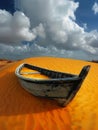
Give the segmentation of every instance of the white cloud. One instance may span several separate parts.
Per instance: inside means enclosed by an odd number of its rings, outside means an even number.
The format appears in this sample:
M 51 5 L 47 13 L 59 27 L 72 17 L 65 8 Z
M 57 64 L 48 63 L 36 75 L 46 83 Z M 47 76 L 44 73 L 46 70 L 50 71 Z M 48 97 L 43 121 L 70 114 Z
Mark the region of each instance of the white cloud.
M 79 59 L 83 59 L 87 60 L 98 59 L 98 54 L 97 52 L 97 55 L 91 55 L 90 52 L 88 56 L 88 53 L 83 53 L 83 52 L 78 50 L 74 51 L 62 49 L 63 50 L 60 50 L 53 46 L 49 47 L 45 47 L 37 45 L 38 44 L 33 44 L 33 45 L 29 47 L 28 45 L 20 45 L 14 46 L 10 45 L 0 44 L 0 49 L 3 51 L 0 51 L 0 58 L 6 58 L 14 60 L 25 58 L 29 57 L 33 56 L 31 57 L 38 56 L 50 56 L 65 57 Z M 98 53 L 98 48 L 96 51 L 97 51 Z
M 98 12 L 98 3 L 96 2 L 95 2 L 92 8 L 92 9 L 94 12 L 94 14 L 97 14 Z
M 59 49 L 72 50 L 81 50 L 94 54 L 96 53 L 96 48 L 94 48 L 93 44 L 95 41 L 94 35 L 98 36 L 98 32 L 95 34 L 92 33 L 94 32 L 85 32 L 85 28 L 87 27 L 87 24 L 85 24 L 84 28 L 79 26 L 76 22 L 75 12 L 79 6 L 79 3 L 77 2 L 66 0 L 59 0 L 61 1 L 53 0 L 20 0 L 16 1 L 16 3 L 17 8 L 18 8 L 24 12 L 30 19 L 32 28 L 36 28 L 38 30 L 35 26 L 42 25 L 43 30 L 44 30 L 42 34 L 44 34 L 44 41 L 41 45 L 46 47 L 53 46 L 54 46 Z M 41 41 L 37 44 L 40 45 Z M 37 32 L 39 31 L 34 31 Z M 89 38 L 89 43 L 88 41 Z M 96 47 L 98 47 L 97 45 Z
M 37 36 L 42 37 L 40 38 L 45 38 L 45 31 L 43 25 L 40 23 L 39 25 L 32 29 L 32 32 Z
M 89 32 L 86 32 L 85 29 L 87 28 L 87 24 L 84 25 L 84 27 L 79 26 L 76 22 L 75 12 L 79 6 L 79 4 L 80 3 L 69 0 L 19 0 L 15 1 L 16 5 L 16 9 L 17 8 L 23 12 L 15 12 L 13 16 L 7 12 L 3 14 L 7 15 L 6 16 L 2 16 L 4 26 L 8 28 L 5 29 L 9 29 L 13 30 L 13 35 L 12 33 L 10 34 L 14 37 L 13 38 L 9 36 L 10 32 L 5 35 L 9 34 L 7 40 L 10 41 L 20 41 L 24 40 L 29 41 L 36 40 L 36 44 L 35 41 L 31 42 L 32 44 L 30 47 L 26 46 L 20 46 L 14 47 L 14 51 L 12 52 L 17 52 L 17 53 L 21 52 L 21 57 L 36 55 L 52 55 L 69 57 L 74 57 L 74 56 L 79 58 L 79 56 L 84 58 L 93 56 L 98 55 L 98 51 L 97 53 L 98 47 L 98 32 L 97 30 L 93 30 Z M 0 34 L 4 35 L 6 31 L 4 33 L 0 33 Z M 3 42 L 5 40 L 2 40 L 2 44 Z M 35 39 L 39 38 L 38 39 L 38 40 Z M 1 31 L 2 32 L 5 30 Z M 21 48 L 23 49 L 18 49 Z M 83 54 L 78 54 L 81 53 Z
M 28 17 L 23 13 L 18 11 L 15 12 L 13 16 L 8 12 L 5 10 L 0 10 L 0 42 L 2 42 L 8 44 L 8 43 L 10 44 L 16 42 L 26 41 L 30 41 L 34 39 L 35 39 L 36 35 L 34 34 L 33 33 L 30 29 L 30 21 Z

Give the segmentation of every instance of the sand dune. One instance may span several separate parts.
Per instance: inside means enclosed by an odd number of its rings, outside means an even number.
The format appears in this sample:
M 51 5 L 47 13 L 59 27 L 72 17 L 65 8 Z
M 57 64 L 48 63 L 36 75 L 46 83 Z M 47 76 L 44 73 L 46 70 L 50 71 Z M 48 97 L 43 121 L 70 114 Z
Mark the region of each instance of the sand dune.
M 0 68 L 12 62 L 14 61 L 4 59 L 0 59 Z
M 0 130 L 98 130 L 98 102 L 97 98 L 98 94 L 98 64 L 79 60 L 67 59 L 62 58 L 44 57 L 39 57 L 37 58 L 30 58 L 15 62 L 11 63 L 0 69 Z M 30 94 L 23 89 L 19 83 L 17 78 L 14 73 L 15 70 L 18 65 L 25 62 L 29 62 L 28 63 L 43 67 L 54 70 L 76 74 L 79 74 L 81 70 L 84 65 L 91 65 L 91 67 L 90 71 L 81 88 L 75 97 L 72 101 L 68 106 L 63 108 L 59 107 L 55 101 L 46 99 L 42 99 L 34 96 Z

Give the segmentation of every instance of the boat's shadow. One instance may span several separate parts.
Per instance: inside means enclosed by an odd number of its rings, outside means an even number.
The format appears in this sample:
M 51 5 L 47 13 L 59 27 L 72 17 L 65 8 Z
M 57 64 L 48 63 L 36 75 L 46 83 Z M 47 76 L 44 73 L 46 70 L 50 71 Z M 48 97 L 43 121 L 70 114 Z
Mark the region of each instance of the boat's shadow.
M 59 106 L 58 106 L 57 102 L 53 100 L 47 99 L 36 97 L 31 94 L 30 94 L 22 88 L 18 81 L 17 77 L 15 76 L 14 72 L 7 72 L 0 75 L 0 116 L 5 116 L 18 115 L 25 114 L 38 113 L 42 112 L 51 111 L 55 109 L 63 109 Z

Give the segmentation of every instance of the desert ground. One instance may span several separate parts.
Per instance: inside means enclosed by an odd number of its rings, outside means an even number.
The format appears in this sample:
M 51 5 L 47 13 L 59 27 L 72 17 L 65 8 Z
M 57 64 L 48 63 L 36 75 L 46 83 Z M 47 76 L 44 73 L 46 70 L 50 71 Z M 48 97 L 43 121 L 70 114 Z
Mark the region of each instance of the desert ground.
M 98 77 L 98 64 L 90 62 L 79 60 L 63 58 L 43 57 L 36 57 L 34 58 L 28 58 L 23 60 L 17 61 L 13 61 L 15 62 L 4 60 L 0 60 L 0 67 L 1 65 L 0 72 L 0 130 L 98 130 Z M 79 74 L 81 70 L 84 65 L 90 65 L 91 67 L 90 71 L 88 74 L 79 91 L 73 100 L 65 107 L 61 108 L 55 101 L 47 99 L 41 99 L 30 94 L 22 88 L 18 81 L 18 80 L 14 73 L 17 66 L 25 62 L 50 69 L 59 71 L 72 73 L 75 74 Z
M 13 62 L 13 61 L 5 59 L 0 59 L 0 68 L 12 62 Z

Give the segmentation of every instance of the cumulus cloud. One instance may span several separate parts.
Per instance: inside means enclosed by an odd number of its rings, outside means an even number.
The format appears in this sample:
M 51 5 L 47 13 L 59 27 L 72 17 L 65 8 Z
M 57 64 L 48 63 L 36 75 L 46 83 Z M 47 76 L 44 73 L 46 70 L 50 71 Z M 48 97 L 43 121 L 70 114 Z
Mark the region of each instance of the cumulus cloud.
M 64 49 L 60 50 L 57 48 L 52 46 L 50 47 L 45 48 L 45 47 L 37 45 L 38 44 L 33 44 L 33 45 L 29 47 L 29 45 L 20 45 L 14 46 L 10 45 L 0 44 L 0 58 L 6 58 L 14 60 L 25 58 L 29 57 L 42 56 L 50 56 L 65 57 L 79 59 L 90 60 L 94 59 L 98 59 L 98 54 L 97 52 L 97 55 L 88 54 L 90 55 L 87 54 L 89 53 L 84 53 L 80 50 L 75 51 L 67 50 Z M 97 51 L 98 53 L 98 48 L 96 51 Z
M 16 11 L 13 15 L 8 12 L 5 10 L 0 10 L 0 42 L 7 43 L 5 44 L 10 44 L 17 43 L 23 41 L 30 41 L 34 40 L 37 36 L 37 35 L 41 37 L 45 37 L 43 25 L 41 24 L 40 24 L 36 27 L 31 29 L 30 21 L 28 17 L 22 12 L 18 11 Z
M 15 0 L 15 5 L 16 9 L 20 10 L 22 12 L 15 12 L 13 16 L 12 15 L 7 12 L 6 12 L 6 16 L 5 21 L 1 22 L 6 25 L 8 30 L 10 26 L 10 29 L 13 33 L 9 33 L 7 40 L 11 39 L 11 41 L 31 41 L 31 46 L 23 46 L 23 48 L 22 47 L 22 45 L 15 48 L 14 51 L 20 52 L 24 55 L 34 56 L 35 55 L 49 55 L 62 56 L 69 57 L 74 56 L 76 57 L 80 55 L 80 57 L 84 56 L 84 58 L 90 56 L 97 55 L 98 45 L 98 32 L 97 30 L 93 30 L 89 32 L 86 32 L 87 26 L 86 22 L 83 27 L 79 26 L 76 21 L 76 18 L 75 13 L 77 9 L 79 6 L 79 2 L 75 2 L 72 0 Z M 13 38 L 9 37 L 10 34 L 14 37 Z M 6 31 L 4 33 L 0 33 L 0 34 L 4 35 Z M 1 39 L 2 43 L 5 41 Z M 6 22 L 6 19 L 10 21 Z M 18 48 L 22 48 L 23 49 L 20 49 Z M 8 17 L 7 14 L 7 13 L 8 13 Z
M 33 40 L 36 36 L 31 32 L 30 27 L 30 22 L 28 17 L 26 17 L 24 13 L 17 11 L 15 12 L 13 16 L 8 12 L 4 10 L 0 10 L 0 42 L 6 43 L 21 42 L 23 40 L 29 41 Z
M 86 27 L 87 29 L 87 25 L 86 22 L 84 28 L 79 26 L 76 22 L 75 12 L 79 6 L 79 3 L 77 2 L 66 0 L 59 0 L 61 1 L 53 0 L 27 0 L 19 0 L 15 2 L 17 7 L 18 8 L 24 12 L 30 18 L 31 22 L 31 25 L 34 29 L 38 24 L 42 25 L 44 37 L 44 41 L 41 45 L 46 47 L 53 46 L 61 50 L 63 49 L 68 50 L 82 50 L 89 53 L 96 54 L 96 49 L 94 45 L 95 43 L 96 45 L 97 48 L 98 46 L 96 42 L 98 33 L 98 32 L 94 33 L 94 31 L 88 32 L 85 31 Z M 33 32 L 37 32 L 38 29 L 36 27 L 36 31 Z M 41 42 L 37 43 L 40 44 L 40 43 Z M 89 38 L 89 42 L 88 40 Z
M 92 8 L 92 9 L 94 12 L 94 14 L 97 14 L 98 12 L 98 3 L 96 2 L 95 2 Z
M 40 23 L 39 25 L 32 29 L 33 34 L 36 36 L 38 36 L 42 38 L 45 38 L 45 31 L 43 25 Z

